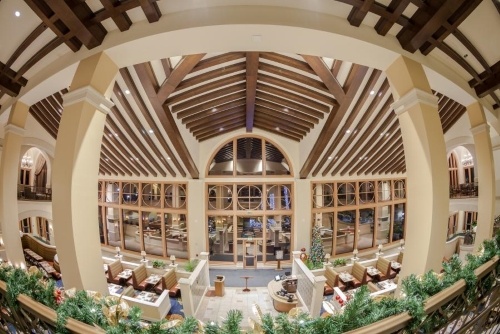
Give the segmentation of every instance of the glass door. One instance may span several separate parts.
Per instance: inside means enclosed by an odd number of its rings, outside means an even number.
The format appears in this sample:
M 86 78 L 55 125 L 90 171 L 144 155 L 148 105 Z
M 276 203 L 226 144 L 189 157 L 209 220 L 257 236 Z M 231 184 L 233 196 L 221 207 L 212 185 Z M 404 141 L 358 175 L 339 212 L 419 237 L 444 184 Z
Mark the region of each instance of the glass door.
M 237 242 L 237 262 L 243 262 L 243 268 L 256 268 L 258 262 L 263 262 L 263 246 L 265 243 L 263 237 L 263 219 L 259 216 L 244 217 L 238 216 L 236 222 L 236 226 L 235 230 Z

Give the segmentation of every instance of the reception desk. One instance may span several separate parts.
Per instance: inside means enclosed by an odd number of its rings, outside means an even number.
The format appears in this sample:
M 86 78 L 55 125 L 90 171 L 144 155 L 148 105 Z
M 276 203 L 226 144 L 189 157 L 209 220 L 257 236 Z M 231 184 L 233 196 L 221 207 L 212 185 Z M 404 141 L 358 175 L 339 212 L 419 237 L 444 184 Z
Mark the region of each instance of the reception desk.
M 268 287 L 268 292 L 273 301 L 273 305 L 276 311 L 281 312 L 288 312 L 292 309 L 298 306 L 298 300 L 297 296 L 293 293 L 294 297 L 290 303 L 287 297 L 280 296 L 275 293 L 282 289 L 282 281 L 276 281 L 274 280 L 269 282 Z

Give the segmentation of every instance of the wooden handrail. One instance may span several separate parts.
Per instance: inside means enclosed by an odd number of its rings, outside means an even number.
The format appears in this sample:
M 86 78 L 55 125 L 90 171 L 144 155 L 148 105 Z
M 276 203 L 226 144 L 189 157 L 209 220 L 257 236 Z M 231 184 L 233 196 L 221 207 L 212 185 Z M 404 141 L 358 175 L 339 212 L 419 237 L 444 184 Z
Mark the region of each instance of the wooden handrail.
M 405 328 L 409 323 L 412 319 L 408 312 L 407 312 L 389 317 L 374 323 L 367 326 L 350 331 L 345 334 L 375 334 L 373 333 L 382 334 L 388 334 L 396 332 Z

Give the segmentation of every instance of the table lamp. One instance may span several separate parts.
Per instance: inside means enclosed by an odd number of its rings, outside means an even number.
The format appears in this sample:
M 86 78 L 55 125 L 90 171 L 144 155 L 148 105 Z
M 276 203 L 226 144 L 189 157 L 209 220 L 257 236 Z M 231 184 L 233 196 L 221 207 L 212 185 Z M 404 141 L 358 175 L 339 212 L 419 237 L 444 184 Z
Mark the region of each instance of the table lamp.
M 327 265 L 330 259 L 330 255 L 331 254 L 327 253 L 325 255 L 325 262 Z
M 142 261 L 142 262 L 146 262 L 147 261 L 146 258 L 146 252 L 145 251 L 141 251 Z
M 115 248 L 117 253 L 116 256 L 117 257 L 121 257 L 120 251 L 120 247 L 117 247 Z
M 382 244 L 379 244 L 378 247 L 378 253 L 381 254 L 382 252 L 382 248 L 383 248 Z
M 404 245 L 405 243 L 404 239 L 400 239 L 400 245 L 399 249 L 402 250 L 404 249 Z
M 354 259 L 357 259 L 358 251 L 358 249 L 354 249 L 353 252 Z
M 175 263 L 176 258 L 175 255 L 171 255 L 170 257 L 171 263 L 171 265 L 174 265 Z

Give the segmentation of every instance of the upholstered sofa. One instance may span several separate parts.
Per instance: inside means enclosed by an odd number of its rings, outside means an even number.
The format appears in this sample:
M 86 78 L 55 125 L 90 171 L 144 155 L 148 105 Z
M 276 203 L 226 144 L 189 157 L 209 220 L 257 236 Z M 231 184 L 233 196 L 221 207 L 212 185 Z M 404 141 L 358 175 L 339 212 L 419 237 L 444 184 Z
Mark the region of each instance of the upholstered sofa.
M 324 295 L 330 295 L 334 293 L 334 287 L 338 287 L 341 291 L 345 291 L 346 287 L 340 280 L 338 274 L 334 269 L 330 267 L 326 267 L 324 277 L 325 275 L 326 280 L 324 288 Z
M 176 275 L 174 270 L 168 270 L 162 277 L 160 281 L 155 287 L 154 289 L 156 293 L 161 294 L 164 290 L 168 290 L 169 296 L 174 297 L 176 297 L 180 295 L 180 287 L 178 283 Z

